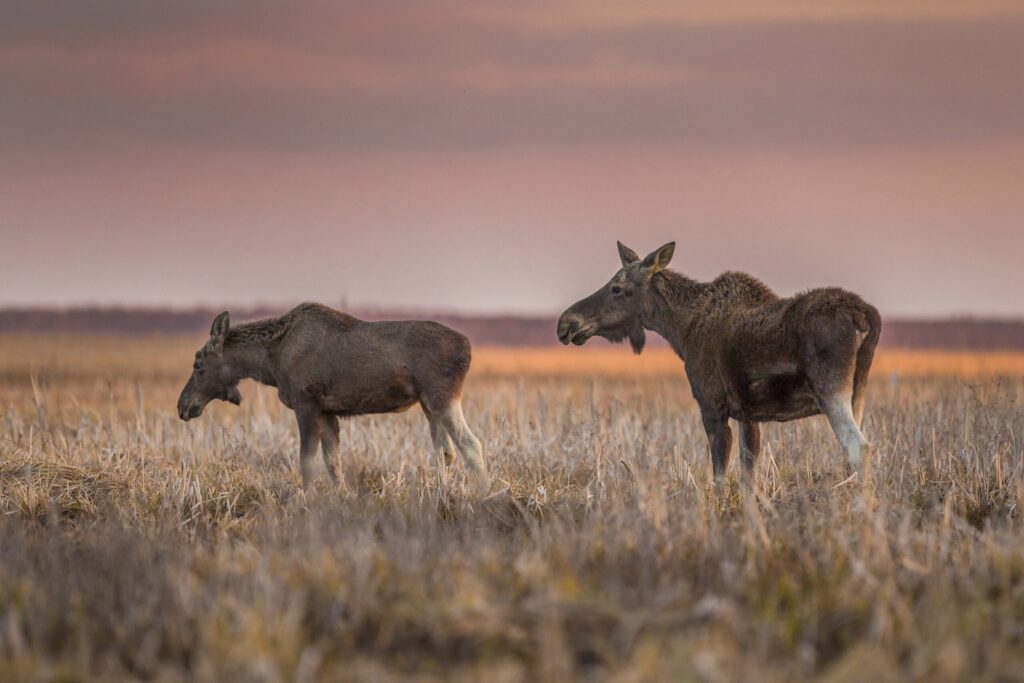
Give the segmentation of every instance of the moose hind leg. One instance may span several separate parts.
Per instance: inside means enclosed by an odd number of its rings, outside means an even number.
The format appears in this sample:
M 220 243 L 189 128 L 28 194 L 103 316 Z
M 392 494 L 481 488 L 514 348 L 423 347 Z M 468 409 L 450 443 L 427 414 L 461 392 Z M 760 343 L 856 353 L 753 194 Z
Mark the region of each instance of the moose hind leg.
M 435 455 L 441 453 L 446 466 L 451 465 L 455 460 L 456 449 L 451 437 L 445 428 L 439 416 L 429 410 L 426 406 L 422 406 L 429 425 L 433 447 Z
M 858 411 L 862 409 L 862 402 L 858 401 L 855 410 L 854 379 L 858 350 L 863 340 L 863 334 L 849 326 L 826 321 L 814 330 L 805 347 L 804 360 L 813 395 L 821 410 L 827 417 L 831 427 L 846 454 L 850 467 L 859 472 L 862 468 L 863 457 L 869 446 L 859 427 Z
M 480 442 L 471 431 L 466 423 L 460 401 L 456 400 L 440 412 L 440 419 L 443 426 L 450 436 L 466 464 L 475 476 L 486 479 L 487 473 L 487 468 L 483 458 L 482 446 Z
M 863 426 L 863 417 L 865 405 L 865 394 L 864 387 L 860 387 L 859 390 L 855 387 L 852 397 L 852 407 L 854 418 L 859 428 Z
M 849 396 L 839 394 L 835 394 L 830 397 L 823 397 L 822 408 L 828 419 L 831 427 L 846 454 L 850 467 L 858 472 L 862 469 L 864 455 L 871 446 L 861 432 L 854 414 Z
M 744 421 L 740 423 L 739 435 L 740 453 L 741 461 L 746 472 L 752 472 L 761 452 L 761 440 L 760 423 Z
M 339 453 L 340 429 L 337 416 L 325 414 L 320 417 L 320 438 L 323 461 L 328 474 L 331 480 L 336 486 L 339 482 Z
M 819 377 L 812 377 L 812 392 L 822 411 L 826 416 L 835 435 L 846 455 L 850 468 L 858 472 L 862 469 L 863 457 L 870 445 L 861 432 L 853 404 L 852 367 L 848 372 L 836 371 L 829 373 L 823 369 L 819 371 Z

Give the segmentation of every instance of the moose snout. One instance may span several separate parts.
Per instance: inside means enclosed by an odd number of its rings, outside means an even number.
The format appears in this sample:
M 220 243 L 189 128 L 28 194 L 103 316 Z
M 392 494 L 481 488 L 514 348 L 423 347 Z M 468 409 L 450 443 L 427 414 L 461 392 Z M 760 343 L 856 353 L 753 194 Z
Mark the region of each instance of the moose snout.
M 569 344 L 578 326 L 578 321 L 571 317 L 564 314 L 559 319 L 557 327 L 557 335 L 560 342 L 565 345 Z
M 584 321 L 579 317 L 574 314 L 566 313 L 560 317 L 557 328 L 557 334 L 558 338 L 562 344 L 567 345 L 573 343 L 580 345 L 586 341 L 587 337 L 584 331 Z
M 179 418 L 184 421 L 187 421 L 198 417 L 201 415 L 203 408 L 199 404 L 193 403 L 187 404 L 179 404 L 178 409 Z

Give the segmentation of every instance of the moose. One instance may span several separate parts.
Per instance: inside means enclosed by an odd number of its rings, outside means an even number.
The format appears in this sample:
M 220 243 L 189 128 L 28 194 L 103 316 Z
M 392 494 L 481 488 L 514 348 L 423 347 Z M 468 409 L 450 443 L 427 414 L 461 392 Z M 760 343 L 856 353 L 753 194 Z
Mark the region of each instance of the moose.
M 752 470 L 761 449 L 760 422 L 792 420 L 825 413 L 852 469 L 861 470 L 863 456 L 870 446 L 861 431 L 866 385 L 882 322 L 877 310 L 857 295 L 838 288 L 813 289 L 787 298 L 780 297 L 755 277 L 739 272 L 725 272 L 711 282 L 699 282 L 667 269 L 676 245 L 671 241 L 643 258 L 619 241 L 618 250 L 622 267 L 602 288 L 568 308 L 559 318 L 556 335 L 563 344 L 581 345 L 595 335 L 616 343 L 628 339 L 635 353 L 643 351 L 647 329 L 663 336 L 682 360 L 709 441 L 714 478 L 720 479 L 727 468 L 732 446 L 731 418 L 739 423 L 740 456 L 746 472 Z
M 367 322 L 316 303 L 303 303 L 282 316 L 231 327 L 229 312 L 223 312 L 214 319 L 208 340 L 196 354 L 192 372 L 178 399 L 178 414 L 184 422 L 198 417 L 213 398 L 240 404 L 239 382 L 246 377 L 277 388 L 280 401 L 295 412 L 300 438 L 299 460 L 304 489 L 308 489 L 314 478 L 315 456 L 319 446 L 331 481 L 338 483 L 339 417 L 404 411 L 418 402 L 427 418 L 434 448 L 450 465 L 457 449 L 477 485 L 485 483 L 487 475 L 481 444 L 466 423 L 461 406 L 462 386 L 471 363 L 471 348 L 467 337 L 438 323 L 427 321 L 395 321 Z

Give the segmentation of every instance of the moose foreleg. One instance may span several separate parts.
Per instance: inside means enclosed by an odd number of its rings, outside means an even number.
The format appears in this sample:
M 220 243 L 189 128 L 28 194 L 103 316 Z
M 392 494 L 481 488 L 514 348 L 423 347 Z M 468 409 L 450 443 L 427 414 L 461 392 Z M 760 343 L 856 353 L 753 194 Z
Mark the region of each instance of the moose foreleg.
M 322 427 L 319 414 L 315 412 L 309 412 L 296 410 L 296 415 L 300 438 L 299 464 L 304 490 L 309 490 L 315 477 L 315 455 L 320 442 Z
M 746 472 L 751 473 L 761 452 L 761 438 L 760 425 L 755 422 L 750 422 L 744 421 L 740 423 L 739 435 L 740 451 L 740 458 Z
M 339 453 L 340 429 L 337 416 L 325 414 L 319 418 L 320 426 L 320 440 L 323 460 L 328 474 L 333 484 L 337 485 L 339 481 Z
M 703 412 L 702 419 L 710 446 L 714 479 L 720 479 L 725 473 L 730 457 L 732 445 L 732 432 L 728 422 L 728 417 L 719 415 L 717 413 Z

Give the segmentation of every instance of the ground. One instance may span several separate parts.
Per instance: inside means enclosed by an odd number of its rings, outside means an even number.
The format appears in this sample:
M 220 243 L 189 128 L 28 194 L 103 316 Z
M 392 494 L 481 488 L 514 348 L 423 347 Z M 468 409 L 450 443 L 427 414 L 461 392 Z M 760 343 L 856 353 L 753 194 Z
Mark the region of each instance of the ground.
M 735 453 L 727 482 L 713 486 L 704 434 L 678 361 L 662 348 L 637 359 L 623 349 L 478 350 L 464 399 L 468 422 L 482 440 L 495 482 L 489 498 L 472 495 L 459 463 L 445 472 L 430 452 L 427 424 L 420 412 L 346 420 L 341 424 L 346 488 L 300 492 L 293 417 L 268 390 L 246 383 L 242 406 L 217 405 L 188 425 L 177 420 L 174 404 L 200 339 L 0 337 L 0 680 L 398 681 L 731 680 L 783 681 L 1012 680 L 1024 678 L 1024 362 L 1019 356 L 881 354 L 870 388 L 864 431 L 879 448 L 867 486 L 846 481 L 838 445 L 821 417 L 768 428 L 753 485 L 739 483 Z

